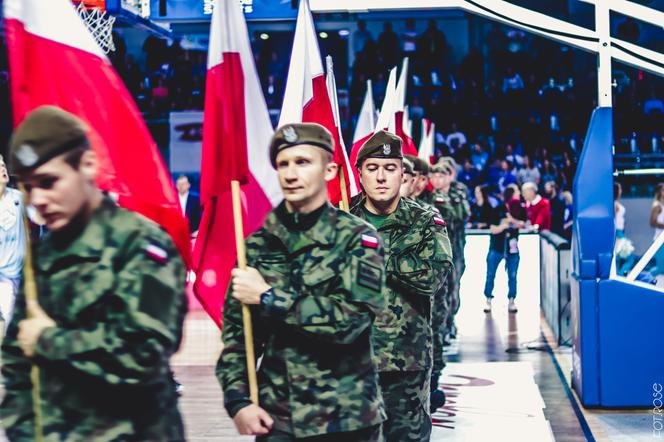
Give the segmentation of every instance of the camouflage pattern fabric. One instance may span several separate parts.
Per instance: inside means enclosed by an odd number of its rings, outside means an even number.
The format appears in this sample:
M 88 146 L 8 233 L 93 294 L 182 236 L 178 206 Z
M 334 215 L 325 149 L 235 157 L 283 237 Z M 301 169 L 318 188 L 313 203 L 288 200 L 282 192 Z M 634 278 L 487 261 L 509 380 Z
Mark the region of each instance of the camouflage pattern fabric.
M 434 295 L 443 285 L 451 264 L 452 257 L 448 237 L 441 218 L 408 199 L 402 198 L 395 212 L 389 215 L 378 231 L 383 241 L 386 253 L 387 284 L 385 288 L 387 306 L 376 319 L 372 337 L 378 371 L 415 371 L 430 370 L 432 366 L 432 341 L 431 314 Z M 363 200 L 350 211 L 361 218 L 367 219 Z
M 382 424 L 360 430 L 351 432 L 337 433 L 326 435 L 303 438 L 296 438 L 294 435 L 276 430 L 272 430 L 268 435 L 256 437 L 256 442 L 345 442 L 385 442 L 385 438 L 382 431 Z
M 450 186 L 449 195 L 452 204 L 455 209 L 455 216 L 453 220 L 454 237 L 452 241 L 452 246 L 454 258 L 454 274 L 450 282 L 450 291 L 455 295 L 451 298 L 450 309 L 450 313 L 448 316 L 448 328 L 452 328 L 454 324 L 454 318 L 460 307 L 460 282 L 465 270 L 465 259 L 464 252 L 466 240 L 465 237 L 465 224 L 470 214 L 470 206 L 468 200 L 468 189 L 464 184 L 457 181 L 453 181 Z
M 388 372 L 380 374 L 381 387 L 388 414 L 388 419 L 383 425 L 383 430 L 387 442 L 428 442 L 431 436 L 432 424 L 429 410 L 430 376 L 428 371 L 412 371 L 410 372 Z
M 452 273 L 448 279 L 446 285 L 448 313 L 445 320 L 446 325 L 442 331 L 443 336 L 454 326 L 454 318 L 460 306 L 460 300 L 459 291 L 461 278 L 465 269 L 465 260 L 464 256 L 465 240 L 465 223 L 469 215 L 470 210 L 467 198 L 467 189 L 464 184 L 454 181 L 447 192 L 438 191 L 434 193 L 433 202 L 434 206 L 438 209 L 448 225 L 448 229 L 453 252 L 454 266 Z
M 433 360 L 431 382 L 434 386 L 438 385 L 438 381 L 443 370 L 446 365 L 443 352 L 444 348 L 444 339 L 449 309 L 449 305 L 448 295 L 450 282 L 453 278 L 454 270 L 453 265 L 449 270 L 449 274 L 441 288 L 435 293 L 433 303 L 431 324 L 433 337 L 432 349 L 433 353 Z M 445 216 L 439 208 L 422 200 L 410 200 L 417 203 L 423 208 L 441 216 L 445 221 Z M 432 200 L 433 202 L 438 195 L 434 195 Z M 445 226 L 445 229 L 449 234 L 449 230 Z
M 310 229 L 300 232 L 288 230 L 273 211 L 268 216 L 262 228 L 246 240 L 248 264 L 256 268 L 273 288 L 275 295 L 259 306 L 252 306 L 256 357 L 263 357 L 258 374 L 260 404 L 275 420 L 274 429 L 300 438 L 352 431 L 377 425 L 384 421 L 386 415 L 378 386 L 378 373 L 372 362 L 371 331 L 375 317 L 383 311 L 385 303 L 383 292 L 385 276 L 382 246 L 374 229 L 366 223 L 328 204 L 317 222 Z M 245 360 L 245 352 L 240 303 L 227 294 L 224 308 L 223 351 L 215 371 L 224 391 L 225 406 L 231 416 L 250 403 Z
M 137 214 L 115 206 L 110 199 L 106 198 L 79 236 L 70 239 L 48 234 L 35 250 L 35 268 L 40 306 L 58 325 L 42 332 L 35 348 L 35 361 L 40 368 L 43 428 L 45 441 L 183 441 L 184 433 L 168 361 L 179 346 L 186 307 L 185 286 L 185 267 L 169 236 L 155 224 Z M 25 357 L 17 342 L 18 322 L 26 318 L 25 298 L 22 290 L 18 293 L 16 310 L 2 347 L 3 370 L 6 392 L 0 412 L 7 436 L 12 441 L 33 441 L 35 437 L 30 375 L 31 361 Z

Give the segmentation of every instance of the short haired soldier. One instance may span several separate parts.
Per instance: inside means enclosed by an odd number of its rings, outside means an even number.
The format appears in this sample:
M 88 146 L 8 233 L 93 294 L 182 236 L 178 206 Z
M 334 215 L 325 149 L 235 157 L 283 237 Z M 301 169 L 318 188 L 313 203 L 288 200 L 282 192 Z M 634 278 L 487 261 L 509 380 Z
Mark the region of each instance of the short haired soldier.
M 330 205 L 328 201 L 327 183 L 337 175 L 337 165 L 332 161 L 333 141 L 331 134 L 322 126 L 310 123 L 281 126 L 274 136 L 270 148 L 271 162 L 277 170 L 285 201 L 269 214 L 263 226 L 246 240 L 248 269 L 233 269 L 232 282 L 224 307 L 223 350 L 217 366 L 217 375 L 223 387 L 225 405 L 240 434 L 258 435 L 257 441 L 383 441 L 381 425 L 386 416 L 378 384 L 378 373 L 372 362 L 371 332 L 374 319 L 383 309 L 384 264 L 382 247 L 376 231 L 367 223 Z M 260 406 L 252 404 L 249 398 L 241 310 L 241 302 L 250 305 L 253 317 L 256 357 L 263 357 L 258 374 Z
M 385 291 L 388 304 L 374 324 L 373 340 L 381 387 L 387 410 L 388 418 L 383 427 L 388 442 L 428 441 L 431 433 L 430 402 L 430 379 L 432 367 L 432 307 L 434 296 L 443 285 L 451 263 L 451 251 L 443 220 L 437 215 L 408 198 L 400 197 L 400 188 L 403 177 L 402 143 L 400 138 L 386 131 L 380 131 L 370 138 L 359 151 L 356 166 L 366 196 L 350 211 L 376 227 L 385 244 L 387 280 Z
M 28 200 L 40 214 L 50 231 L 35 248 L 34 257 L 39 303 L 27 302 L 22 288 L 18 293 L 15 312 L 2 347 L 3 369 L 6 393 L 1 408 L 2 423 L 11 441 L 31 441 L 35 439 L 30 373 L 32 364 L 39 366 L 41 377 L 41 408 L 45 440 L 184 440 L 184 432 L 169 367 L 169 359 L 179 346 L 186 307 L 185 286 L 185 267 L 170 237 L 156 224 L 137 214 L 119 207 L 94 184 L 98 163 L 87 137 L 88 128 L 75 116 L 54 106 L 43 106 L 30 113 L 13 134 L 10 148 L 12 169 L 25 190 Z

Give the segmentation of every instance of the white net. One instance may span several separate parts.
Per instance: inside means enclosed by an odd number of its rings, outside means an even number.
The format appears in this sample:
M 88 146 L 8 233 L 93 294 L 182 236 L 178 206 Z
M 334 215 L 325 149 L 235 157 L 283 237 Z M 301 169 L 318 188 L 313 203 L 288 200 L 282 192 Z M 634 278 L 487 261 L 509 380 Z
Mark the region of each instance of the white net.
M 115 17 L 100 9 L 96 8 L 87 8 L 82 1 L 77 8 L 78 13 L 84 22 L 87 28 L 91 33 L 104 52 L 108 53 L 116 49 L 113 41 L 112 30 L 116 17 Z

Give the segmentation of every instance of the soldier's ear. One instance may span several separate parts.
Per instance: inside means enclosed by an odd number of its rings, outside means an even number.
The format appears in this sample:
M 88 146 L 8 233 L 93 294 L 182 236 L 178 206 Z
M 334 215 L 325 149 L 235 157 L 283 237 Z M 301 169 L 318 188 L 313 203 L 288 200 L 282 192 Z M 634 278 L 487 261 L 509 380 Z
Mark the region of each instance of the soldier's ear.
M 332 161 L 327 163 L 325 167 L 325 180 L 328 182 L 333 180 L 338 174 L 338 165 L 336 162 Z
M 91 148 L 82 154 L 79 166 L 79 171 L 89 180 L 94 182 L 96 178 L 98 170 L 98 158 L 95 152 Z

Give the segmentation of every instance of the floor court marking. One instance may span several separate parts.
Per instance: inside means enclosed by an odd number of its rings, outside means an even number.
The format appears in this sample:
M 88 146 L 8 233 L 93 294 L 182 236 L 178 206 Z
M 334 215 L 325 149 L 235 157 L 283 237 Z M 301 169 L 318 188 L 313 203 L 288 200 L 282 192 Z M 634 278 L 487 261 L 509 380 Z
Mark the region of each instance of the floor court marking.
M 549 423 L 546 419 L 543 412 L 545 405 L 534 379 L 534 371 L 530 362 L 489 362 L 487 363 L 448 363 L 440 383 L 447 396 L 447 404 L 432 415 L 433 429 L 431 441 L 506 440 L 526 440 L 549 441 L 554 440 Z

